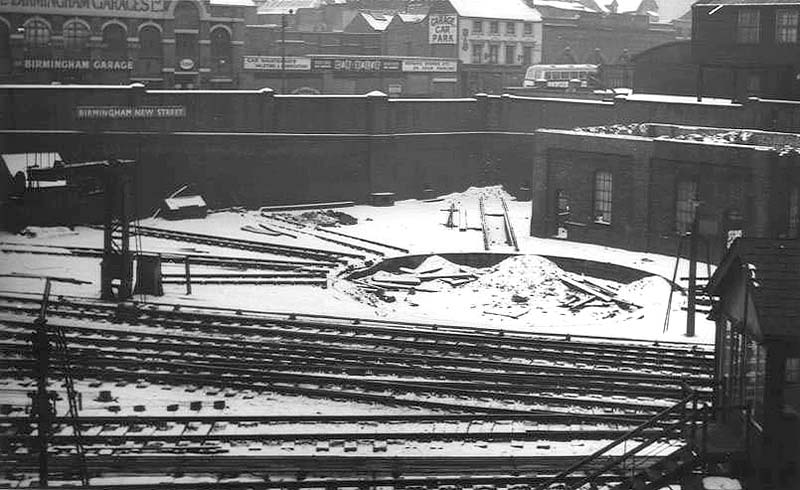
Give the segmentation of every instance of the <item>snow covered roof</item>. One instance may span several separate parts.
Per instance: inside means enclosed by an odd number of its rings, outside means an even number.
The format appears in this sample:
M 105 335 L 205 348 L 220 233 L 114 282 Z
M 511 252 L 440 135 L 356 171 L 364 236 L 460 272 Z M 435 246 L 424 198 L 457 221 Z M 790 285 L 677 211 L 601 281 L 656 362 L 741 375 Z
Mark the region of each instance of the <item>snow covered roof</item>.
M 391 22 L 394 16 L 386 14 L 375 12 L 360 12 L 359 14 L 370 26 L 370 27 L 376 31 L 384 31 L 388 26 Z
M 205 208 L 206 204 L 203 198 L 198 195 L 194 195 L 190 196 L 167 198 L 163 200 L 168 210 L 175 210 L 188 207 L 198 207 Z
M 57 153 L 18 153 L 14 154 L 4 154 L 0 155 L 11 176 L 15 176 L 18 172 L 22 172 L 27 177 L 27 169 L 32 167 L 45 168 L 53 167 L 55 161 L 62 161 L 61 156 Z
M 700 0 L 693 3 L 696 5 L 796 5 L 800 4 L 800 0 Z
M 591 8 L 576 0 L 534 0 L 533 4 L 536 7 L 545 7 L 563 10 L 581 12 L 596 12 L 600 11 Z
M 416 14 L 400 13 L 395 16 L 405 23 L 415 23 L 420 22 L 428 16 L 425 14 Z
M 800 334 L 797 328 L 797 305 L 800 301 L 800 240 L 778 240 L 763 238 L 738 238 L 731 247 L 709 283 L 709 289 L 712 293 L 725 294 L 726 278 L 733 273 L 739 273 L 744 270 L 755 307 L 761 333 L 766 336 L 781 337 L 789 336 L 797 338 Z
M 323 4 L 323 0 L 267 0 L 263 5 L 258 8 L 258 14 L 288 14 L 291 9 L 295 14 L 299 8 L 315 8 L 319 7 Z
M 682 16 L 691 10 L 691 7 L 695 0 L 656 0 L 658 7 L 658 13 L 659 21 L 664 22 L 669 22 Z
M 237 6 L 250 7 L 255 6 L 254 0 L 210 0 L 210 6 Z
M 451 5 L 461 17 L 492 19 L 517 20 L 535 22 L 541 21 L 541 16 L 537 10 L 529 7 L 521 0 L 449 0 Z

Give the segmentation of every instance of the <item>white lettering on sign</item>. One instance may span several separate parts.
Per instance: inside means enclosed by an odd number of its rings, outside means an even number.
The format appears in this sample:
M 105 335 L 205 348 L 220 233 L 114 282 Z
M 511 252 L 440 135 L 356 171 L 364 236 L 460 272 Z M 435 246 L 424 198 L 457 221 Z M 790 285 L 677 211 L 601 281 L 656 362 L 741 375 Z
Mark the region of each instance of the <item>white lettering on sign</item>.
M 450 73 L 457 72 L 458 64 L 456 60 L 417 59 L 406 59 L 402 61 L 402 71 L 407 72 L 446 72 Z
M 65 15 L 97 15 L 127 17 L 164 17 L 169 11 L 173 0 L 0 0 L 0 6 L 4 11 L 30 13 Z
M 186 117 L 186 110 L 185 106 L 77 106 L 75 115 L 77 119 L 141 119 L 164 118 L 181 118 Z
M 24 59 L 22 65 L 25 70 L 62 70 L 66 71 L 75 70 L 118 71 L 128 71 L 133 70 L 134 64 L 133 60 L 81 59 Z
M 288 56 L 284 58 L 280 56 L 244 56 L 244 60 L 243 65 L 244 69 L 252 70 L 275 71 L 281 71 L 283 66 L 284 71 L 307 71 L 311 70 L 311 58 Z
M 454 14 L 429 15 L 429 44 L 456 44 L 457 32 L 457 16 Z

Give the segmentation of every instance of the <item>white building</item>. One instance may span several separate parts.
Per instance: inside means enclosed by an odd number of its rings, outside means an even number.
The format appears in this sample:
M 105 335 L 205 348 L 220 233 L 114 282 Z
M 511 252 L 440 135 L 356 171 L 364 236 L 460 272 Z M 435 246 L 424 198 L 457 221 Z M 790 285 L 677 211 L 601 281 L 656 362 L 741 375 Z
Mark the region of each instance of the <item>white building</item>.
M 480 65 L 515 65 L 526 66 L 537 63 L 541 60 L 542 30 L 542 19 L 538 11 L 529 7 L 521 0 L 449 0 L 458 17 L 458 32 L 459 58 L 463 64 Z

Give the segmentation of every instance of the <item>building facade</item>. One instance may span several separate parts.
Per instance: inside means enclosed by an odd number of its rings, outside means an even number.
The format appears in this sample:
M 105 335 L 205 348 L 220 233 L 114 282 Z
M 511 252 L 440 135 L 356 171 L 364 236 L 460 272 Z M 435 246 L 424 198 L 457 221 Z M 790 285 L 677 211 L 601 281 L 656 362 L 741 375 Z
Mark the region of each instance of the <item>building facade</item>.
M 114 2 L 89 0 L 78 0 L 71 2 L 26 2 L 19 0 L 0 0 L 0 80 L 18 83 L 48 83 L 125 84 L 138 81 L 154 88 L 232 88 L 237 87 L 243 49 L 246 19 L 255 17 L 255 8 L 250 0 L 145 0 Z
M 533 214 L 530 229 L 535 236 L 556 237 L 629 249 L 675 255 L 680 241 L 697 217 L 701 235 L 706 239 L 709 257 L 718 259 L 732 237 L 742 233 L 745 237 L 796 238 L 800 237 L 800 179 L 799 154 L 790 148 L 800 147 L 800 139 L 795 135 L 754 131 L 655 124 L 633 124 L 571 131 L 537 130 L 535 140 L 536 152 L 533 165 Z
M 693 6 L 692 60 L 699 66 L 698 96 L 704 96 L 713 85 L 703 78 L 707 70 L 725 70 L 730 81 L 730 98 L 741 99 L 750 96 L 795 100 L 800 99 L 800 4 L 797 0 L 777 0 L 773 2 L 764 2 L 756 0 L 701 0 Z
M 461 61 L 464 94 L 484 93 L 501 93 L 506 86 L 521 86 L 525 71 L 529 65 L 539 63 L 542 51 L 542 20 L 538 11 L 529 7 L 520 0 L 506 0 L 494 2 L 482 2 L 474 0 L 451 0 L 432 6 L 428 18 L 428 41 L 430 45 L 447 49 Z

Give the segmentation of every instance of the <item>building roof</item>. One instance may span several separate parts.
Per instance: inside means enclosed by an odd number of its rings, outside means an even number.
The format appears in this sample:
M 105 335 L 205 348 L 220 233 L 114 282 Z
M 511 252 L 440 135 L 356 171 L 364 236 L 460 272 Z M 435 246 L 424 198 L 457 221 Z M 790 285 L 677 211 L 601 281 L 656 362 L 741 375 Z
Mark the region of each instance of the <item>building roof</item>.
M 711 279 L 708 288 L 713 294 L 720 291 L 730 273 L 739 268 L 746 269 L 749 286 L 761 330 L 765 336 L 780 337 L 791 336 L 800 338 L 800 270 L 800 240 L 781 240 L 761 238 L 739 238 L 734 242 Z
M 492 19 L 513 20 L 536 22 L 541 21 L 541 16 L 538 11 L 528 6 L 521 0 L 448 0 L 460 17 Z
M 594 9 L 576 0 L 534 0 L 533 5 L 537 7 L 557 9 L 566 11 L 581 12 L 600 12 L 600 9 Z
M 317 8 L 325 3 L 321 0 L 268 0 L 258 8 L 258 14 L 288 14 L 291 9 L 295 14 L 299 8 Z
M 695 2 L 697 0 L 656 0 L 658 7 L 658 16 L 660 22 L 670 22 L 675 19 L 679 18 L 691 11 L 691 7 Z
M 395 16 L 405 23 L 417 23 L 423 21 L 427 16 L 427 14 L 417 14 L 403 13 L 399 13 Z
M 363 11 L 358 13 L 368 24 L 370 27 L 376 31 L 384 31 L 388 26 L 391 22 L 394 16 L 389 14 L 385 14 L 376 12 L 371 12 Z
M 254 0 L 210 0 L 210 5 L 215 6 L 236 6 L 251 7 L 255 6 Z
M 168 210 L 173 211 L 189 207 L 199 207 L 204 208 L 206 207 L 206 203 L 202 197 L 198 195 L 189 195 L 191 196 L 173 197 L 164 199 L 164 202 Z
M 694 5 L 795 5 L 800 4 L 800 0 L 699 0 L 694 3 Z

